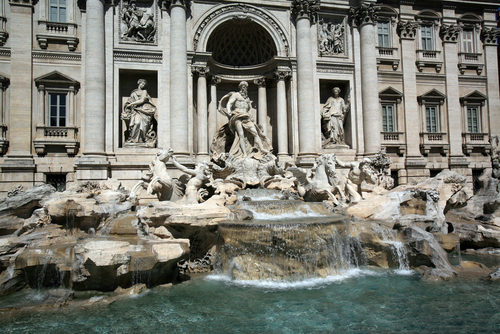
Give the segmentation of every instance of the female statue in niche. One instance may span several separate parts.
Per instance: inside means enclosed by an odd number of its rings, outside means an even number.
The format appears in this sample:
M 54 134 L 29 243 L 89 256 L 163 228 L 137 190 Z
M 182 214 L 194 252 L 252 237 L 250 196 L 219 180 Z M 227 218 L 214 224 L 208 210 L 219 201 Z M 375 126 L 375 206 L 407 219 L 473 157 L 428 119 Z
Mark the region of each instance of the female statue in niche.
M 345 144 L 344 125 L 344 119 L 346 114 L 349 110 L 349 98 L 347 105 L 343 98 L 339 96 L 341 90 L 338 86 L 333 89 L 333 95 L 327 101 L 321 111 L 321 125 L 323 136 L 323 148 L 330 145 Z
M 125 146 L 133 146 L 136 144 L 141 144 L 145 146 L 152 147 L 156 146 L 156 140 L 157 136 L 154 125 L 156 110 L 156 106 L 152 103 L 151 98 L 148 93 L 144 88 L 148 82 L 144 79 L 139 79 L 137 83 L 139 88 L 133 90 L 130 96 L 124 106 L 124 110 L 121 115 L 121 119 L 124 120 L 127 126 L 127 130 L 125 134 Z

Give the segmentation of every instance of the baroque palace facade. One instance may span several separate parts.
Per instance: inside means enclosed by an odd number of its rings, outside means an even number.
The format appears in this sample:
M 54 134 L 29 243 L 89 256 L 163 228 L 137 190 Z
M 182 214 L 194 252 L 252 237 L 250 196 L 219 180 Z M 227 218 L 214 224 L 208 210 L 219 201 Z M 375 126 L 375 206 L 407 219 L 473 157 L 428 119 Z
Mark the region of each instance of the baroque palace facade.
M 451 169 L 468 176 L 469 181 L 491 167 L 491 156 L 500 135 L 500 101 L 498 59 L 497 1 L 327 0 L 250 0 L 244 1 L 170 0 L 0 0 L 0 192 L 5 193 L 19 185 L 26 187 L 45 182 L 61 185 L 78 180 L 102 180 L 113 176 L 129 188 L 139 179 L 158 150 L 172 147 L 179 161 L 187 165 L 210 158 L 210 142 L 229 118 L 218 111 L 218 103 L 228 92 L 237 90 L 241 80 L 248 83 L 248 94 L 253 103 L 255 120 L 272 144 L 273 152 L 280 160 L 308 167 L 319 154 L 335 152 L 341 161 L 356 161 L 385 149 L 392 161 L 392 174 L 398 184 L 419 181 L 444 169 Z

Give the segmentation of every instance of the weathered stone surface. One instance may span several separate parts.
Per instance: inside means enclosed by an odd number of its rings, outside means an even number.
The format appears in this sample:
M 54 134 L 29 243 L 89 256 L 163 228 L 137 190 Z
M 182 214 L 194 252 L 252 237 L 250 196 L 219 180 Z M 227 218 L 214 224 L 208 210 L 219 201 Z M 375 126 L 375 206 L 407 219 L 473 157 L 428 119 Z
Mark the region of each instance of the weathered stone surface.
M 163 239 L 172 239 L 173 237 L 171 233 L 163 226 L 160 226 L 156 228 L 151 228 L 155 230 L 154 231 L 153 234 Z
M 452 208 L 464 207 L 472 195 L 470 189 L 466 188 L 466 178 L 456 172 L 448 171 L 443 171 L 433 178 L 428 179 L 414 186 L 408 185 L 399 186 L 390 192 L 373 197 L 349 208 L 347 213 L 361 218 L 388 221 L 392 221 L 405 227 L 417 224 L 423 227 L 427 230 L 444 234 L 448 234 L 448 227 L 445 220 L 445 214 Z
M 22 218 L 29 218 L 35 209 L 41 207 L 41 202 L 43 198 L 50 195 L 56 191 L 53 186 L 46 184 L 42 184 L 21 192 L 13 196 L 4 198 L 0 202 L 0 216 L 13 215 Z
M 496 281 L 500 280 L 500 268 L 498 268 L 498 269 L 494 271 L 494 272 L 490 274 L 490 280 L 492 281 Z
M 114 290 L 114 293 L 121 295 L 137 295 L 147 291 L 147 286 L 144 284 L 137 284 L 127 289 L 126 289 L 119 287 L 118 288 Z
M 0 218 L 0 236 L 12 234 L 22 226 L 25 220 L 14 215 L 6 215 L 1 217 Z
M 74 296 L 74 292 L 72 290 L 66 289 L 56 289 L 52 290 L 49 290 L 44 297 L 43 302 L 43 306 L 48 307 L 46 306 L 53 307 L 59 307 L 63 306 L 67 304 L 72 300 Z
M 460 238 L 461 245 L 465 248 L 484 248 L 489 247 L 500 248 L 500 229 L 494 226 L 486 227 L 480 224 L 476 223 L 453 223 L 454 230 L 453 234 Z
M 217 205 L 210 202 L 194 205 L 187 205 L 183 206 L 172 202 L 150 202 L 148 206 L 138 210 L 137 215 L 139 219 L 139 223 L 151 227 L 156 227 L 164 226 L 173 237 L 177 239 L 189 239 L 191 247 L 190 260 L 205 256 L 208 250 L 216 244 L 218 223 L 227 219 L 231 212 L 227 207 Z
M 444 250 L 434 238 L 432 234 L 425 231 L 418 227 L 409 227 L 403 231 L 408 243 L 408 256 L 411 268 L 412 267 L 426 266 L 433 269 L 426 273 L 425 277 L 430 279 L 437 278 L 448 279 L 456 275 L 456 272 L 447 260 L 447 254 Z

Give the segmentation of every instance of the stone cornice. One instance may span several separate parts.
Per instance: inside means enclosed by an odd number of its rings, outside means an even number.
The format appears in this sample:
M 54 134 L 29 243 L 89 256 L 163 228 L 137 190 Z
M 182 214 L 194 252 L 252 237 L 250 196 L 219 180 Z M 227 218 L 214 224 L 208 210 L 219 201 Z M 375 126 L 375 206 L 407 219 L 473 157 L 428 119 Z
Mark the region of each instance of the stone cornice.
M 442 24 L 441 29 L 440 27 L 440 32 L 442 40 L 445 43 L 457 43 L 458 41 L 459 33 L 464 29 L 458 25 L 454 25 Z
M 499 44 L 497 40 L 499 36 L 500 38 L 500 29 L 498 28 L 493 28 L 483 27 L 482 31 L 481 32 L 481 37 L 485 45 L 495 46 Z
M 381 7 L 380 5 L 362 3 L 359 7 L 350 7 L 350 17 L 353 25 L 360 27 L 364 25 L 369 24 L 375 25 L 377 23 L 378 17 Z
M 290 9 L 296 20 L 303 18 L 308 18 L 311 22 L 315 22 L 317 13 L 320 8 L 320 0 L 293 0 L 292 4 Z
M 139 50 L 141 51 L 134 50 L 116 49 L 113 52 L 113 57 L 115 61 L 139 62 L 148 63 L 162 63 L 162 51 Z
M 32 50 L 32 58 L 35 59 L 45 59 L 60 60 L 81 61 L 81 53 L 73 52 L 69 52 L 47 51 L 38 51 L 34 50 L 33 52 Z
M 30 7 L 36 5 L 36 3 L 39 1 L 37 0 L 9 0 L 9 4 L 13 6 L 26 6 Z
M 418 23 L 412 20 L 410 21 L 406 21 L 400 20 L 398 23 L 397 30 L 399 34 L 402 39 L 415 39 L 418 26 L 419 26 Z

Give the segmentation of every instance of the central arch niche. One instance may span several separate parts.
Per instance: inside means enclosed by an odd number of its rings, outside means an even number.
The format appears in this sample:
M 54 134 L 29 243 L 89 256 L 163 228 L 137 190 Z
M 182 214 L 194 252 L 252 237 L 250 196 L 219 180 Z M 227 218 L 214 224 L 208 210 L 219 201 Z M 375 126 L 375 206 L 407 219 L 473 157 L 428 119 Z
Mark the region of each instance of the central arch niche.
M 270 34 L 260 25 L 248 19 L 242 19 L 236 18 L 222 23 L 213 31 L 208 40 L 206 50 L 212 53 L 212 59 L 221 64 L 238 67 L 258 65 L 265 63 L 277 55 L 277 51 L 276 46 Z

